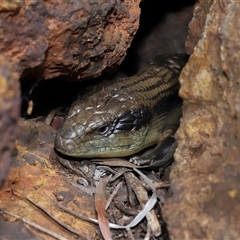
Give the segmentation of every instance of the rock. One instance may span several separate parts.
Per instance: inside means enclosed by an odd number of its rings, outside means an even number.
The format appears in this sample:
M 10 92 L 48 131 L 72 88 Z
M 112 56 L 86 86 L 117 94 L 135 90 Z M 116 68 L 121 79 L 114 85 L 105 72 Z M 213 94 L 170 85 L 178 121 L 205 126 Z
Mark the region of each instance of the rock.
M 240 153 L 240 70 L 240 60 L 239 56 L 240 40 L 239 24 L 240 12 L 240 4 L 235 1 L 214 1 L 207 16 L 203 34 L 180 77 L 181 86 L 180 95 L 184 99 L 183 116 L 180 127 L 177 133 L 178 146 L 175 156 L 175 163 L 171 172 L 172 186 L 172 198 L 165 204 L 163 213 L 166 221 L 171 239 L 239 239 L 240 213 L 239 203 L 240 199 L 240 163 L 239 159 Z
M 46 79 L 68 75 L 69 79 L 73 80 L 94 77 L 100 75 L 102 71 L 115 65 L 119 65 L 122 61 L 131 42 L 138 28 L 140 11 L 139 4 L 140 0 L 134 1 L 127 0 L 127 1 L 112 0 L 108 1 L 102 0 L 93 0 L 89 1 L 83 0 L 64 1 L 60 0 L 55 1 L 19 0 L 12 1 L 10 4 L 8 0 L 3 0 L 0 5 L 0 21 L 1 25 L 0 32 L 0 38 L 1 42 L 0 51 L 13 65 L 15 70 L 24 76 L 34 73 L 38 77 L 42 75 Z
M 20 93 L 18 81 L 19 77 L 17 73 L 13 71 L 12 67 L 1 54 L 0 56 L 0 134 L 1 138 L 0 143 L 0 187 L 2 186 L 7 174 L 12 161 L 12 155 L 14 147 L 14 142 L 16 138 L 17 132 L 17 121 L 19 116 L 20 108 Z
M 193 53 L 193 50 L 194 48 L 197 44 L 202 35 L 204 29 L 206 18 L 213 1 L 211 0 L 198 0 L 194 7 L 193 16 L 193 17 L 189 24 L 188 36 L 187 37 L 186 44 L 186 48 L 187 52 L 189 55 Z

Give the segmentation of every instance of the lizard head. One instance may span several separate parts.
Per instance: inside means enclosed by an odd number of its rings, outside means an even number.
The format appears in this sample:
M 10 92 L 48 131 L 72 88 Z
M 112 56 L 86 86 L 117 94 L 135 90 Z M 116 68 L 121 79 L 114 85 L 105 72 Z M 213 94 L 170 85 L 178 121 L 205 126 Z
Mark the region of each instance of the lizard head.
M 113 89 L 109 89 L 105 88 L 101 88 L 101 91 L 95 91 L 86 97 L 83 97 L 74 102 L 68 113 L 62 126 L 58 132 L 55 141 L 55 148 L 60 152 L 66 155 L 83 158 L 110 157 L 121 157 L 131 155 L 143 149 L 145 138 L 149 130 L 148 123 L 150 118 L 152 118 L 152 112 L 147 107 L 136 105 L 137 100 L 121 91 L 114 88 Z

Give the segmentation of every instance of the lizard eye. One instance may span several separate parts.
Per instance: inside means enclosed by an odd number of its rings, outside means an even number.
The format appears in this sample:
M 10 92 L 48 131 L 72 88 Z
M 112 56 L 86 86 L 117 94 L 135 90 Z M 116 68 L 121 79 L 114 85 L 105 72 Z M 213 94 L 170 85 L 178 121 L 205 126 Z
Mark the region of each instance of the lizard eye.
M 97 129 L 97 132 L 102 135 L 104 135 L 108 133 L 109 129 L 109 125 L 104 125 L 106 126 L 103 126 Z

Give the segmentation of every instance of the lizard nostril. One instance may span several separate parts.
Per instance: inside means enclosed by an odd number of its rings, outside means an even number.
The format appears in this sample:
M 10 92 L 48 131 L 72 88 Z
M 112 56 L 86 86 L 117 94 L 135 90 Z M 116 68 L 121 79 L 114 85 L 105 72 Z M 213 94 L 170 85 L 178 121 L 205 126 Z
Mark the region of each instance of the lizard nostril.
M 74 131 L 70 128 L 62 128 L 61 130 L 60 128 L 59 134 L 62 139 L 71 139 L 76 137 L 76 135 L 75 131 Z
M 68 152 L 69 153 L 71 153 L 73 149 L 75 149 L 76 144 L 75 143 L 75 142 L 71 140 L 67 140 L 63 142 L 62 143 L 62 144 L 64 147 Z

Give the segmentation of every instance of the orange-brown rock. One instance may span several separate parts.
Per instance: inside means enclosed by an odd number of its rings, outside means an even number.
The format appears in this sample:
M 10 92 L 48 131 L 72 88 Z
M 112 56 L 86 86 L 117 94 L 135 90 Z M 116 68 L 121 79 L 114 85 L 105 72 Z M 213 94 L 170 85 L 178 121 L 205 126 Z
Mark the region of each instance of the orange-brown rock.
M 207 15 L 209 12 L 210 7 L 212 4 L 213 0 L 200 0 L 194 5 L 193 17 L 190 23 L 189 24 L 188 36 L 186 42 L 186 49 L 188 54 L 192 54 L 194 48 L 197 44 L 202 35 L 204 28 Z
M 214 1 L 207 16 L 206 23 L 202 37 L 195 48 L 193 54 L 180 76 L 181 86 L 180 94 L 184 100 L 183 116 L 180 128 L 177 133 L 178 147 L 175 156 L 175 163 L 171 174 L 172 184 L 172 198 L 164 205 L 164 213 L 171 239 L 240 239 L 240 233 L 240 209 L 239 205 L 240 199 L 240 163 L 239 159 L 240 153 L 240 70 L 240 50 L 240 34 L 239 30 L 240 4 L 236 1 Z
M 0 40 L 1 42 L 0 51 L 13 65 L 15 70 L 24 75 L 30 72 L 34 73 L 38 76 L 43 75 L 45 79 L 56 77 L 60 75 L 69 75 L 72 80 L 94 77 L 100 75 L 103 70 L 117 64 L 121 63 L 132 40 L 138 28 L 140 11 L 139 4 L 140 0 L 133 1 L 129 0 L 124 1 L 114 0 L 109 1 L 101 0 L 94 0 L 90 1 L 82 0 L 65 1 L 59 0 L 55 1 L 49 0 L 44 1 L 30 0 L 15 0 L 13 1 L 3 0 L 0 5 Z
M 14 142 L 16 138 L 17 131 L 16 128 L 20 110 L 20 91 L 18 82 L 19 76 L 16 72 L 14 72 L 11 66 L 1 54 L 0 57 L 0 137 L 1 135 L 0 144 L 0 188 L 7 175 L 10 166 L 12 161 L 12 154 L 14 146 Z

